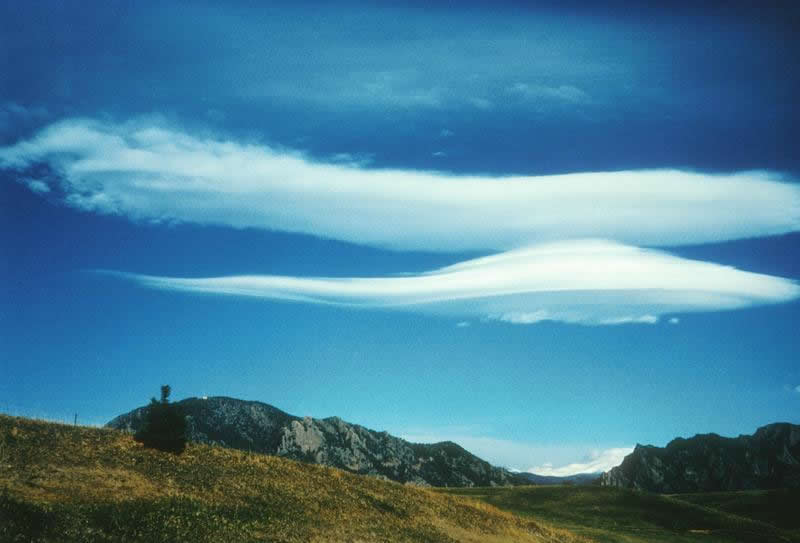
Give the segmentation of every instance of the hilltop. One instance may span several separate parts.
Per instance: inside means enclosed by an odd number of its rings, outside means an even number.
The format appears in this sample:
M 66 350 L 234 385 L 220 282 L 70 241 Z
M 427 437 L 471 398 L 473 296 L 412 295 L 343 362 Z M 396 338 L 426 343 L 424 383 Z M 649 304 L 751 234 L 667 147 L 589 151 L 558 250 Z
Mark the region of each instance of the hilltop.
M 321 419 L 294 416 L 268 404 L 225 397 L 189 398 L 176 403 L 187 417 L 188 438 L 193 441 L 283 457 L 343 469 L 354 473 L 377 476 L 403 483 L 408 482 L 423 486 L 462 487 L 519 484 L 522 480 L 507 470 L 493 466 L 454 443 L 417 444 L 332 417 Z M 146 407 L 141 407 L 117 417 L 108 423 L 108 427 L 134 432 L 142 426 Z
M 0 415 L 0 541 L 14 540 L 20 534 L 24 540 L 44 543 L 71 541 L 271 542 L 332 541 L 391 542 L 550 542 L 579 543 L 586 539 L 534 519 L 525 519 L 478 502 L 373 477 L 356 475 L 334 468 L 192 442 L 180 457 L 144 448 L 128 434 L 110 429 L 75 427 Z

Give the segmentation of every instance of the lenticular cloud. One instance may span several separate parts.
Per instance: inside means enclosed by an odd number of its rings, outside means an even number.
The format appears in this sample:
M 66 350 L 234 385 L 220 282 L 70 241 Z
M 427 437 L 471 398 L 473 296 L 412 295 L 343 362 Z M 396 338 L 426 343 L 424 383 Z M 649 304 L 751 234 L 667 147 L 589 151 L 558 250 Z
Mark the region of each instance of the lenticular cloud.
M 238 276 L 207 278 L 176 278 L 113 273 L 151 288 L 179 291 L 253 297 L 370 309 L 400 310 L 463 317 L 474 317 L 524 324 L 548 321 L 588 324 L 656 323 L 663 314 L 727 310 L 788 301 L 800 297 L 800 288 L 795 282 L 782 278 L 743 271 L 730 267 L 685 259 L 655 250 L 646 250 L 606 241 L 588 240 L 539 245 L 467 261 L 419 275 L 375 278 L 306 278 L 283 276 Z
M 629 246 L 681 245 L 800 231 L 800 188 L 769 171 L 716 175 L 674 170 L 599 172 L 531 177 L 456 176 L 439 172 L 369 169 L 360 164 L 322 163 L 298 153 L 216 138 L 200 138 L 147 120 L 116 124 L 74 118 L 51 125 L 28 140 L 0 149 L 0 169 L 14 171 L 32 190 L 84 211 L 125 216 L 133 220 L 176 221 L 299 232 L 361 244 L 400 249 L 449 251 L 488 250 L 504 252 L 417 275 L 374 278 L 307 278 L 276 276 L 242 276 L 190 279 L 119 274 L 151 288 L 203 292 L 365 308 L 378 308 L 491 319 L 522 324 L 546 320 L 590 324 L 655 323 L 663 314 L 728 310 L 797 299 L 799 287 L 791 281 Z M 589 237 L 618 241 L 572 241 Z
M 92 212 L 123 215 L 134 220 L 177 221 L 298 232 L 355 243 L 397 249 L 448 251 L 477 250 L 503 251 L 542 242 L 597 237 L 642 246 L 667 246 L 771 235 L 800 230 L 800 188 L 767 171 L 719 175 L 673 170 L 597 172 L 544 176 L 463 176 L 412 170 L 367 169 L 363 165 L 316 162 L 299 153 L 216 138 L 201 138 L 148 121 L 114 124 L 84 119 L 72 119 L 50 125 L 31 139 L 0 149 L 0 168 L 14 171 L 35 191 L 62 198 L 70 206 Z

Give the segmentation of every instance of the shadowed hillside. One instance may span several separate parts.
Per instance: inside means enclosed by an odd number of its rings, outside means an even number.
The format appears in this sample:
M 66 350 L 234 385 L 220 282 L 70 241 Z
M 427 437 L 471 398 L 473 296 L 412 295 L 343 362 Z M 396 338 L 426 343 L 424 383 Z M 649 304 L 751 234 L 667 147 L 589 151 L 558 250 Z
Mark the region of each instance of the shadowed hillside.
M 202 444 L 190 444 L 180 457 L 144 448 L 128 434 L 108 429 L 74 427 L 0 415 L 0 537 L 0 541 L 13 541 L 21 534 L 24 541 L 44 542 L 85 541 L 256 542 L 344 541 L 379 542 L 577 542 L 586 540 L 537 520 L 521 518 L 484 504 L 415 487 L 348 473 L 337 469 Z
M 440 489 L 436 491 L 453 495 L 468 496 L 521 516 L 549 522 L 601 543 L 777 543 L 800 542 L 800 525 L 796 512 L 800 503 L 800 491 L 732 492 L 714 495 L 687 495 L 685 501 L 681 495 L 666 496 L 625 489 L 591 486 L 543 486 L 531 487 L 471 489 Z M 710 496 L 703 506 L 696 504 L 705 496 Z

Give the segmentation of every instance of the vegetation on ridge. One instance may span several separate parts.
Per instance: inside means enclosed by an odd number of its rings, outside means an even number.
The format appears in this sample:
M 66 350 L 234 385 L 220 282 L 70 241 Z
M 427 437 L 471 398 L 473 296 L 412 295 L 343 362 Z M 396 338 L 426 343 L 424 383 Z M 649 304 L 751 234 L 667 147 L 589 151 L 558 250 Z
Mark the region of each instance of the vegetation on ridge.
M 152 397 L 150 405 L 146 407 L 143 426 L 135 434 L 134 439 L 147 447 L 176 454 L 182 453 L 185 449 L 187 438 L 186 434 L 187 426 L 186 419 L 179 405 L 169 403 L 169 397 L 171 390 L 170 385 L 162 385 L 160 401 Z

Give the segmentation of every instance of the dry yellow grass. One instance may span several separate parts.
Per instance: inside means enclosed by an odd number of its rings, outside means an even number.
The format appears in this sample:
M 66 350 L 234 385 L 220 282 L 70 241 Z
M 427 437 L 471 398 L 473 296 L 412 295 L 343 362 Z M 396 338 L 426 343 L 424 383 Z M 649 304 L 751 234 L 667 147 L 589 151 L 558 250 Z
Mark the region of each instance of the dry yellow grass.
M 20 508 L 39 508 L 29 515 L 52 515 L 52 524 L 97 535 L 97 540 L 149 540 L 168 529 L 171 539 L 250 541 L 329 541 L 530 542 L 578 542 L 586 540 L 571 533 L 531 519 L 525 519 L 477 501 L 357 475 L 330 468 L 191 443 L 181 456 L 145 449 L 126 434 L 111 430 L 68 426 L 0 415 L 0 442 L 6 459 L 0 459 L 0 494 L 7 501 L 6 514 L 17 514 L 16 530 L 27 529 Z M 51 541 L 45 532 L 39 541 Z M 122 520 L 101 518 L 116 515 Z

